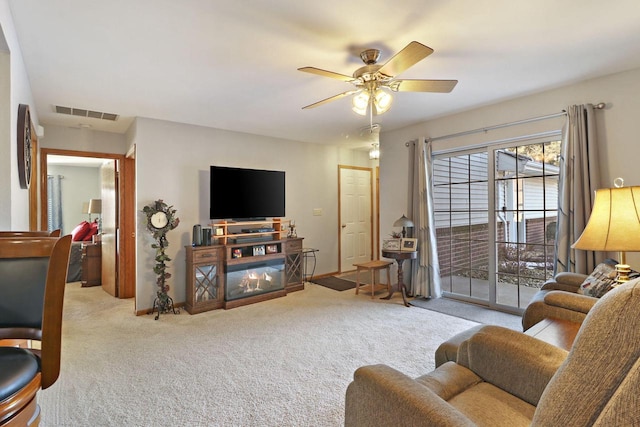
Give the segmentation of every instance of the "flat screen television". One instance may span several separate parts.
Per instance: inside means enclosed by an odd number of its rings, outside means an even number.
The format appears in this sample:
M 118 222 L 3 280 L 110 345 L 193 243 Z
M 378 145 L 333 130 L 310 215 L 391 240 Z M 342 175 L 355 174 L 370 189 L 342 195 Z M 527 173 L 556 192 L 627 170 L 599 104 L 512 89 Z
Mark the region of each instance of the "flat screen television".
M 210 219 L 222 219 L 245 220 L 281 217 L 285 217 L 285 171 L 279 171 L 214 166 L 210 166 Z

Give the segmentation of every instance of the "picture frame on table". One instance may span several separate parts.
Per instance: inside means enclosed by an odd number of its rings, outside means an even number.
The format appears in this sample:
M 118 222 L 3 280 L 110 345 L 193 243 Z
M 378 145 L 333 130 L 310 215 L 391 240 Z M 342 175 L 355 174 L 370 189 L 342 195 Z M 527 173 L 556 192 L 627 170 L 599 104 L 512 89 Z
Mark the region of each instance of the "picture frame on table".
M 403 251 L 412 252 L 417 250 L 417 239 L 415 238 L 402 238 L 400 243 L 401 249 L 399 250 Z
M 271 254 L 278 253 L 278 249 L 277 245 L 273 244 L 269 244 L 271 245 L 266 245 L 266 252 L 267 254 Z
M 401 247 L 401 239 L 383 239 L 382 245 L 382 249 L 384 250 L 399 251 Z

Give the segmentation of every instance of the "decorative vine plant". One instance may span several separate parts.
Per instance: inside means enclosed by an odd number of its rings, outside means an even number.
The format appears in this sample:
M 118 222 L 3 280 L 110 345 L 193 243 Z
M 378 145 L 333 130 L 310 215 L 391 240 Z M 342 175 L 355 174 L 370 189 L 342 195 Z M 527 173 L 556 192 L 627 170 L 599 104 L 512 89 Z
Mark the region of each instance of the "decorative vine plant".
M 168 294 L 170 287 L 166 280 L 172 276 L 167 270 L 167 262 L 172 261 L 165 252 L 169 244 L 166 238 L 166 233 L 171 230 L 175 229 L 179 224 L 179 219 L 176 215 L 176 209 L 168 205 L 161 199 L 159 199 L 144 207 L 143 210 L 147 219 L 147 229 L 153 234 L 153 238 L 157 241 L 150 246 L 155 250 L 155 265 L 153 270 L 157 277 L 156 283 L 157 285 L 156 297 L 154 302 L 153 311 L 157 310 L 156 321 L 160 314 L 172 311 L 177 315 L 172 299 Z

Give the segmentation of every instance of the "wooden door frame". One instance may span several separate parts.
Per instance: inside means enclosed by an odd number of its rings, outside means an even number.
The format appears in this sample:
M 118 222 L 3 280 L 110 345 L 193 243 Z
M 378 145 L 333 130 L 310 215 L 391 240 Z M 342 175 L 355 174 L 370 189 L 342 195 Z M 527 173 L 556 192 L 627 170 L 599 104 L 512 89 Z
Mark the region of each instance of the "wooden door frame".
M 118 253 L 119 259 L 117 277 L 118 294 L 120 298 L 130 298 L 135 296 L 136 285 L 135 280 L 135 267 L 136 263 L 135 248 L 135 191 L 124 191 L 124 188 L 135 189 L 135 162 L 130 156 L 119 154 L 48 148 L 40 148 L 39 184 L 40 194 L 40 230 L 46 230 L 48 226 L 47 201 L 47 174 L 48 170 L 47 161 L 48 155 L 57 155 L 79 157 L 102 158 L 118 160 L 118 169 L 124 174 L 119 182 L 118 197 L 118 204 L 120 208 L 119 221 L 119 229 L 120 237 L 118 241 Z M 124 235 L 133 238 L 133 245 L 129 239 L 123 239 Z
M 338 169 L 338 258 L 338 270 L 341 274 L 343 272 L 342 267 L 342 222 L 341 199 L 342 192 L 341 171 L 344 169 L 355 170 L 368 171 L 370 176 L 370 190 L 371 194 L 369 195 L 370 203 L 370 215 L 371 213 L 370 224 L 371 246 L 370 248 L 372 259 L 374 259 L 373 245 L 374 238 L 373 231 L 374 233 L 373 200 L 373 169 L 369 167 L 363 167 L 343 165 L 338 164 Z

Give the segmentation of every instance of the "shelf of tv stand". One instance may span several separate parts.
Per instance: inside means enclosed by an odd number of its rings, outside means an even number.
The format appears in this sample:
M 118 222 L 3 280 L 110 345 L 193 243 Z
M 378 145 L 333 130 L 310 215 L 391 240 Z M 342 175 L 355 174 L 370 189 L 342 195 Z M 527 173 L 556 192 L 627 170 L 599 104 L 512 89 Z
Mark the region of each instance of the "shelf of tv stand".
M 244 256 L 237 258 L 233 258 L 227 257 L 226 262 L 227 265 L 233 265 L 244 264 L 253 262 L 266 261 L 277 259 L 283 259 L 285 256 L 284 252 L 277 252 L 279 253 L 260 255 L 254 255 Z M 250 245 L 259 245 L 253 243 Z M 229 247 L 229 245 L 226 246 Z
M 231 245 L 236 244 L 245 246 L 250 245 L 269 244 L 269 241 L 257 242 L 247 242 L 231 243 L 228 239 L 243 237 L 272 236 L 273 240 L 280 240 L 286 237 L 287 231 L 285 225 L 289 225 L 291 221 L 278 218 L 269 219 L 254 221 L 243 221 L 233 222 L 224 220 L 217 223 L 212 223 L 211 228 L 222 228 L 222 235 L 212 235 L 212 239 L 218 239 L 218 243 L 224 245 L 230 244 Z M 230 232 L 229 229 L 234 227 L 247 228 L 260 228 L 260 226 L 267 228 L 273 228 L 273 231 L 264 231 L 247 233 L 239 232 Z

